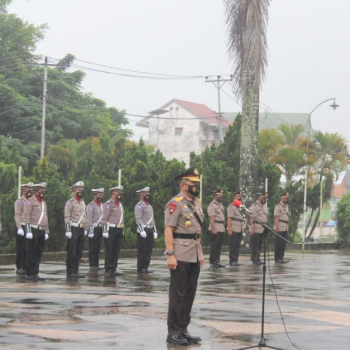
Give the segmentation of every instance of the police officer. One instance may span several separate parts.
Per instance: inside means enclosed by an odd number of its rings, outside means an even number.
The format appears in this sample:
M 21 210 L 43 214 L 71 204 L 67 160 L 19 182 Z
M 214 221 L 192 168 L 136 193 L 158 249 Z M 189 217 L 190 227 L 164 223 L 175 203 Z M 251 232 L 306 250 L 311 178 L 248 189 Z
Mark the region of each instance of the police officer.
M 191 335 L 188 331 L 188 326 L 191 320 L 190 313 L 194 301 L 200 269 L 204 264 L 204 257 L 201 245 L 201 236 L 203 220 L 204 215 L 201 206 L 201 202 L 197 197 L 200 191 L 200 181 L 198 169 L 196 167 L 192 167 L 187 170 L 175 176 L 175 179 L 179 179 L 180 193 L 166 204 L 165 211 L 165 237 L 167 264 L 170 271 L 170 277 L 168 319 L 167 318 L 168 330 L 167 342 L 175 344 L 184 345 L 201 341 L 200 337 Z
M 225 226 L 225 210 L 222 204 L 223 198 L 223 191 L 224 190 L 220 189 L 212 192 L 214 195 L 213 201 L 209 205 L 207 210 L 210 222 L 209 228 L 209 232 L 211 236 L 210 255 L 210 266 L 216 268 L 223 268 L 226 266 L 222 264 L 221 265 L 220 260 L 222 245 L 224 240 Z
M 123 239 L 124 231 L 124 209 L 121 201 L 123 192 L 123 186 L 118 186 L 116 187 L 110 188 L 111 194 L 111 199 L 106 202 L 103 206 L 103 213 L 101 223 L 103 226 L 103 234 L 105 246 L 105 271 L 108 276 L 119 276 L 124 274 L 117 270 L 119 257 Z
M 242 213 L 240 209 L 234 205 L 235 200 L 241 202 L 242 198 L 241 190 L 233 192 L 233 203 L 230 204 L 227 209 L 227 220 L 229 240 L 229 250 L 230 266 L 242 266 L 242 264 L 238 263 L 240 246 L 241 246 L 242 237 L 244 224 L 244 218 Z
M 99 256 L 101 248 L 102 236 L 102 225 L 101 223 L 103 210 L 103 206 L 102 202 L 104 191 L 104 187 L 99 189 L 92 189 L 93 197 L 93 201 L 88 205 L 87 216 L 88 233 L 89 243 L 89 258 L 90 270 L 103 270 L 99 266 Z
M 274 228 L 277 233 L 284 238 L 287 239 L 288 230 L 289 222 L 289 208 L 287 202 L 289 196 L 289 192 L 284 192 L 280 194 L 280 202 L 275 206 L 274 213 Z M 289 261 L 284 261 L 284 257 L 286 242 L 280 238 L 276 236 L 275 239 L 275 251 L 274 249 L 275 261 L 277 263 L 286 263 Z
M 260 254 L 262 247 L 263 238 L 263 234 L 265 234 L 265 228 L 254 220 L 256 217 L 261 223 L 267 224 L 267 214 L 264 208 L 266 201 L 267 195 L 267 191 L 262 193 L 258 193 L 258 198 L 256 202 L 249 208 L 252 214 L 250 220 L 250 237 L 251 259 L 253 265 L 259 265 L 263 263 L 260 260 Z
M 16 225 L 16 265 L 17 269 L 16 273 L 20 275 L 26 275 L 26 265 L 25 236 L 25 229 L 24 212 L 25 202 L 32 197 L 32 192 L 33 182 L 29 182 L 29 183 L 21 185 L 21 189 L 22 195 L 20 198 L 15 201 L 14 208 L 15 213 L 14 217 Z
M 39 276 L 39 267 L 43 253 L 45 240 L 47 240 L 49 236 L 47 205 L 43 199 L 46 191 L 46 182 L 33 185 L 34 191 L 34 196 L 28 199 L 24 205 L 24 217 L 26 237 L 26 278 L 29 280 L 34 281 L 45 280 Z
M 66 202 L 64 216 L 66 233 L 65 234 L 68 239 L 67 246 L 67 256 L 66 261 L 67 277 L 72 278 L 86 278 L 79 273 L 79 266 L 82 255 L 84 242 L 84 238 L 87 233 L 86 228 L 87 219 L 86 212 L 86 207 L 83 199 L 84 185 L 83 181 L 79 181 L 71 186 L 73 197 Z
M 153 271 L 148 269 L 150 263 L 153 247 L 154 241 L 158 236 L 156 229 L 153 209 L 149 202 L 150 198 L 150 187 L 146 187 L 142 189 L 135 192 L 139 193 L 140 201 L 136 204 L 134 209 L 136 225 L 137 225 L 138 248 L 137 267 L 137 271 L 140 273 L 152 273 Z

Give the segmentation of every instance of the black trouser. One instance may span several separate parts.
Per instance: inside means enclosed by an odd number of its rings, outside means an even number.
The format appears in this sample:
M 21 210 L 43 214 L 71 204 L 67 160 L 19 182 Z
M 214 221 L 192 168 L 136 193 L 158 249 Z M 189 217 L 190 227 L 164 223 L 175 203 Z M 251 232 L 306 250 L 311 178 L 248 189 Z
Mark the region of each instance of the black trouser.
M 21 236 L 17 234 L 17 230 L 18 230 L 16 227 L 16 264 L 17 270 L 22 269 L 26 270 L 26 250 L 25 243 L 26 239 L 25 232 L 25 227 L 26 226 L 22 225 L 22 229 L 24 233 L 24 236 Z
M 229 253 L 230 263 L 234 262 L 238 262 L 240 246 L 241 246 L 242 236 L 242 232 L 232 232 L 232 234 L 233 235 L 229 236 Z
M 105 272 L 115 272 L 118 266 L 118 262 L 123 238 L 123 228 L 110 227 L 108 233 L 109 231 L 109 237 L 104 239 L 105 247 Z
M 94 230 L 94 234 L 93 238 L 89 238 L 89 261 L 90 267 L 99 267 L 99 256 L 101 248 L 102 236 L 102 227 L 95 227 Z
M 280 238 L 276 236 L 275 239 L 274 253 L 275 257 L 275 261 L 283 261 L 286 246 L 286 242 Z M 286 239 L 287 239 L 287 231 L 277 232 L 279 235 Z
M 251 256 L 251 261 L 254 262 L 259 262 L 260 260 L 260 253 L 262 248 L 263 238 L 264 233 L 255 233 L 255 234 L 250 236 L 250 240 Z
M 68 241 L 67 246 L 67 253 L 66 264 L 67 274 L 79 273 L 79 266 L 81 259 L 83 250 L 84 240 L 84 228 L 80 228 L 71 226 L 72 236 Z
M 178 264 L 176 270 L 170 270 L 171 280 L 170 278 L 169 295 L 169 302 L 167 323 L 168 327 L 168 335 L 176 335 L 189 332 L 187 328 L 191 319 L 190 315 L 196 292 L 198 278 L 200 271 L 200 262 L 193 263 L 177 261 Z
M 140 236 L 140 233 L 137 233 L 138 241 L 137 267 L 138 272 L 142 269 L 148 269 L 148 268 L 150 264 L 153 247 L 154 241 L 154 229 L 149 229 L 145 228 L 145 231 L 147 236 L 144 238 Z
M 224 239 L 224 232 L 217 232 L 217 234 L 212 234 L 212 231 L 208 231 L 211 235 L 210 255 L 210 256 L 209 260 L 211 265 L 212 264 L 219 263 L 220 261 L 221 251 Z
M 26 239 L 25 243 L 26 253 L 26 272 L 27 276 L 31 276 L 38 275 L 40 262 L 43 254 L 45 238 L 45 230 L 40 230 L 33 228 L 31 228 L 32 233 L 33 237 L 32 239 Z

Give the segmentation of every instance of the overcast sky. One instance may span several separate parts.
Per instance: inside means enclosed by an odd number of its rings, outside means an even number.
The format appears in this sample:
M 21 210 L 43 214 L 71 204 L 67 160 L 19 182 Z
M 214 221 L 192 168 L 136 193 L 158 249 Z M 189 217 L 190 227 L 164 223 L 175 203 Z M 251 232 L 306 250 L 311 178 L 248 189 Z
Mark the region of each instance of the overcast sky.
M 231 73 L 232 67 L 227 54 L 227 40 L 223 1 L 219 0 L 14 0 L 9 10 L 30 23 L 37 25 L 48 22 L 49 28 L 44 41 L 38 45 L 37 53 L 59 59 L 69 53 L 81 60 L 125 69 L 157 73 L 187 75 L 214 75 Z M 266 78 L 262 86 L 260 111 L 264 112 L 264 104 L 276 113 L 309 112 L 318 104 L 326 99 L 336 97 L 340 108 L 334 112 L 329 106 L 332 102 L 320 106 L 312 115 L 313 128 L 326 132 L 338 132 L 350 141 L 350 101 L 349 94 L 350 72 L 350 52 L 349 48 L 350 28 L 350 0 L 276 0 L 271 2 L 269 14 L 268 39 L 268 48 L 269 65 Z M 204 104 L 217 111 L 217 92 L 213 85 L 202 80 L 158 81 L 124 77 L 88 71 L 83 85 L 85 90 L 106 101 L 109 106 L 114 106 L 129 113 L 144 115 L 175 98 Z M 225 85 L 222 94 L 222 112 L 240 111 L 240 106 L 235 102 L 229 85 Z M 130 117 L 130 127 L 135 130 L 135 138 L 146 137 L 147 129 L 133 127 L 138 117 Z

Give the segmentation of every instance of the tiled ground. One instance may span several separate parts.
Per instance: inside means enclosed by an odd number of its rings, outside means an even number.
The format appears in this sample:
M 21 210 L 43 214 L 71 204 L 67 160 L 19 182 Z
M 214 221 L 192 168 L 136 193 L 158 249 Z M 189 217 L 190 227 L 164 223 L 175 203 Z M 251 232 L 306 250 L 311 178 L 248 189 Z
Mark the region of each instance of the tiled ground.
M 30 283 L 15 274 L 14 266 L 0 266 L 0 349 L 79 349 L 114 348 L 131 350 L 146 349 L 154 350 L 174 348 L 165 344 L 169 274 L 164 259 L 152 260 L 152 268 L 156 271 L 151 275 L 138 275 L 135 270 L 136 261 L 132 259 L 122 259 L 119 267 L 126 275 L 117 278 L 105 277 L 103 272 L 90 273 L 86 264 L 81 265 L 81 273 L 85 273 L 87 278 L 76 281 L 66 280 L 64 263 L 41 264 L 41 276 L 46 278 L 45 282 Z M 297 348 L 305 350 L 350 350 L 350 256 L 334 251 L 322 253 L 308 253 L 303 256 L 298 253 L 287 253 L 289 264 L 277 265 L 270 259 L 266 282 L 265 337 L 268 345 L 283 349 L 296 349 L 287 338 L 281 316 L 281 311 L 290 338 Z M 234 349 L 259 343 L 261 330 L 262 267 L 252 266 L 248 258 L 242 256 L 244 266 L 213 270 L 206 265 L 201 272 L 195 304 L 192 312 L 191 333 L 202 336 L 202 345 L 187 346 L 186 349 L 220 350 Z M 279 308 L 271 281 L 270 273 L 278 296 Z M 222 256 L 222 262 L 228 261 L 227 256 Z

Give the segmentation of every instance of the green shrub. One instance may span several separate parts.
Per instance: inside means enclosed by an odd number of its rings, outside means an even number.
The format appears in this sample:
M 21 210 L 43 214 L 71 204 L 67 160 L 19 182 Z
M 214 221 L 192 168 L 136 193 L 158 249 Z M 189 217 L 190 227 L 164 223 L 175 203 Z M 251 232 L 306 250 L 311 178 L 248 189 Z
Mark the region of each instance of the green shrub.
M 344 195 L 337 205 L 336 216 L 335 218 L 337 222 L 337 229 L 336 227 L 338 238 L 338 242 L 342 248 L 350 248 L 350 192 L 349 194 Z

